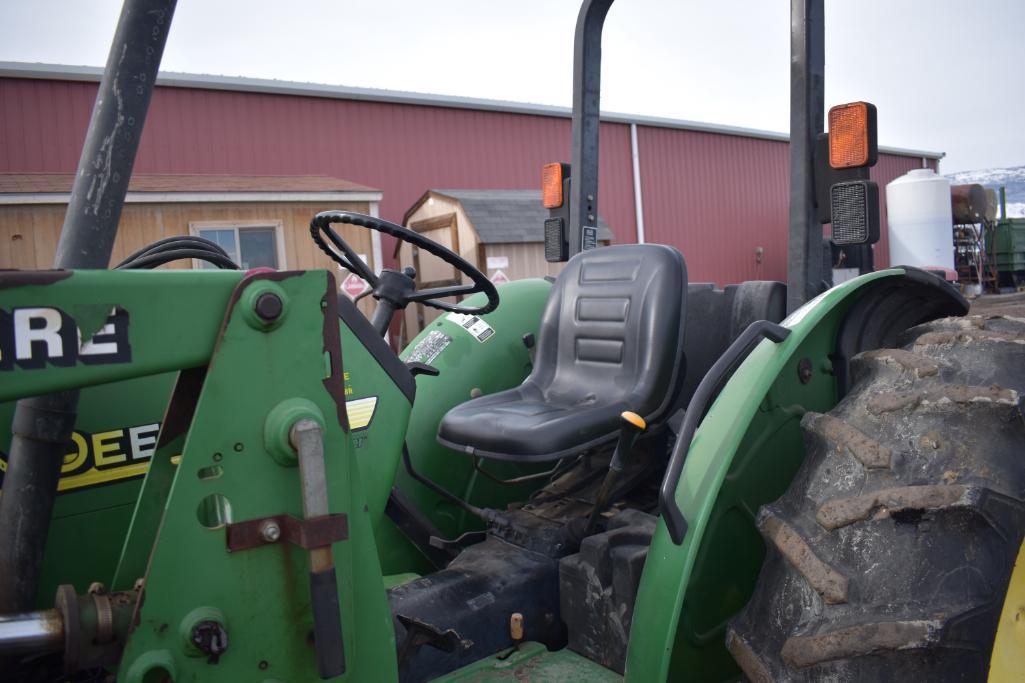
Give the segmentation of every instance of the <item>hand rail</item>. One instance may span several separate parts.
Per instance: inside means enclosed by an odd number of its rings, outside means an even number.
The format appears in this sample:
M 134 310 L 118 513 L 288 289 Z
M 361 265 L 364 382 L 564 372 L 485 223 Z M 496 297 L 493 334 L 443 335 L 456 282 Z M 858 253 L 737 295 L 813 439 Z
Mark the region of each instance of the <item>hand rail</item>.
M 676 500 L 676 492 L 682 472 L 684 461 L 689 450 L 696 430 L 715 395 L 715 390 L 732 372 L 737 364 L 744 359 L 763 336 L 778 344 L 789 336 L 791 330 L 776 323 L 760 320 L 750 324 L 725 351 L 701 380 L 687 408 L 684 421 L 672 452 L 665 477 L 662 483 L 659 496 L 659 508 L 674 544 L 681 545 L 688 529 L 688 523 Z

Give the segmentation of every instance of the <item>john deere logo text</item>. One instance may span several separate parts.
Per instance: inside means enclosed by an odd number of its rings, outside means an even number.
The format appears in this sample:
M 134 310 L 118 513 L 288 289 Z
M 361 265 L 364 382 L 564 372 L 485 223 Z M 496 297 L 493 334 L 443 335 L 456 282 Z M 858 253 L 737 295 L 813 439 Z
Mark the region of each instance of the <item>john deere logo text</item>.
M 47 366 L 68 367 L 77 363 L 94 364 L 127 363 L 131 361 L 131 351 L 128 341 L 129 313 L 120 307 L 114 307 L 104 322 L 89 339 L 83 340 L 82 331 L 76 320 L 60 309 L 48 307 L 22 307 L 7 311 L 0 309 L 0 370 L 25 369 L 39 369 Z
M 151 423 L 92 433 L 77 430 L 72 433 L 69 449 L 63 460 L 58 488 L 60 493 L 142 476 L 146 472 L 156 448 L 160 423 Z M 6 454 L 0 452 L 0 488 L 6 471 Z

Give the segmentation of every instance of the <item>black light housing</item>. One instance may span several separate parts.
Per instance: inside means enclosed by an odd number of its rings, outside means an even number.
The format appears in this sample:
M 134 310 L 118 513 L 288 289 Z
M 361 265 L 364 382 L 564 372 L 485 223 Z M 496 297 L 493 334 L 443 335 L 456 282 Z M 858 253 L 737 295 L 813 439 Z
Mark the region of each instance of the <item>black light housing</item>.
M 857 180 L 833 184 L 830 188 L 830 211 L 832 222 L 832 243 L 842 246 L 847 245 L 870 244 L 877 242 L 880 236 L 879 186 L 871 180 Z
M 562 262 L 568 260 L 568 243 L 566 239 L 564 218 L 560 217 L 551 217 L 544 220 L 544 231 L 545 259 L 549 262 Z

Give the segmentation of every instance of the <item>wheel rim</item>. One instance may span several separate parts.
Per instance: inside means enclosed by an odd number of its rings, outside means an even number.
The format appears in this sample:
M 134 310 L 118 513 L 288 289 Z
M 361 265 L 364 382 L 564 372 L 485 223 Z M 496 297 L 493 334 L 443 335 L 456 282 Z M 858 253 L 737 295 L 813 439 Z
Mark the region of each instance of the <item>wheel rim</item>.
M 1010 579 L 992 652 L 988 679 L 989 683 L 1008 683 L 1025 680 L 1025 542 L 1023 542 L 1016 559 L 1015 566 Z

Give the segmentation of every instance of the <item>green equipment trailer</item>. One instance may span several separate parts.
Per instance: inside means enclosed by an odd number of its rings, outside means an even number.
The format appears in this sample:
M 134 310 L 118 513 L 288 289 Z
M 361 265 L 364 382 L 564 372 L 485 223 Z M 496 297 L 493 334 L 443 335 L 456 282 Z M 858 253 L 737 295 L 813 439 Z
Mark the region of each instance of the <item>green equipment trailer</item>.
M 1017 289 L 1025 287 L 1025 218 L 1013 218 L 1003 217 L 997 221 L 987 237 L 991 240 L 987 246 L 987 258 L 997 272 L 999 286 L 1013 287 Z
M 240 271 L 217 245 L 197 238 L 171 238 L 105 271 L 174 1 L 127 0 L 101 87 L 53 271 L 0 273 L 0 442 L 5 450 L 0 530 L 0 680 L 237 681 L 614 681 L 1022 680 L 1025 675 L 1025 459 L 1025 320 L 1000 316 L 968 316 L 964 297 L 934 275 L 903 266 L 872 272 L 830 288 L 822 283 L 820 183 L 829 182 L 834 241 L 870 242 L 879 220 L 867 169 L 872 163 L 874 108 L 862 102 L 844 107 L 864 155 L 816 173 L 815 150 L 830 146 L 823 135 L 821 0 L 793 0 L 790 282 L 745 282 L 721 290 L 688 283 L 685 257 L 671 247 L 647 244 L 591 248 L 589 217 L 597 215 L 598 97 L 601 28 L 611 0 L 586 0 L 577 24 L 572 162 L 546 175 L 546 245 L 552 258 L 569 261 L 559 278 L 495 285 L 457 254 L 409 229 L 369 216 L 333 210 L 311 217 L 311 237 L 334 261 L 369 281 L 379 305 L 369 321 L 342 295 L 330 271 Z M 332 227 L 340 222 L 382 232 L 441 259 L 466 276 L 468 284 L 418 291 L 410 271 L 371 272 Z M 382 340 L 393 314 L 413 301 L 444 310 L 398 355 Z M 219 270 L 163 271 L 152 268 L 180 257 L 207 260 Z

